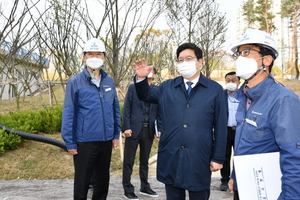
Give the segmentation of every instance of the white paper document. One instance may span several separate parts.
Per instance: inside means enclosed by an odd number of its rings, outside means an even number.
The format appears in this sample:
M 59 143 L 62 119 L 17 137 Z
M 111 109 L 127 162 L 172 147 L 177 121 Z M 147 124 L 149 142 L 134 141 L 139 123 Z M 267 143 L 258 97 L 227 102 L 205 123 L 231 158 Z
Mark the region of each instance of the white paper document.
M 275 152 L 273 153 L 256 154 L 250 155 L 234 156 L 234 164 L 238 190 L 239 194 L 239 198 L 242 200 L 277 200 L 279 195 L 281 191 L 281 175 L 279 160 L 279 152 Z

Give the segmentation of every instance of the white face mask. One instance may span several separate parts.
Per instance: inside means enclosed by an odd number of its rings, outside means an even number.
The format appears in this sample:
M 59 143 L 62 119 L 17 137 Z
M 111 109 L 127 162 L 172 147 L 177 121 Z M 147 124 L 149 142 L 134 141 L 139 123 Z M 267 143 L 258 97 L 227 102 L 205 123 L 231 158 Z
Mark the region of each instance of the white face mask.
M 250 78 L 258 69 L 257 67 L 257 63 L 256 61 L 257 59 L 243 57 L 241 56 L 236 60 L 235 65 L 236 71 L 236 75 L 246 80 Z M 258 59 L 260 59 L 259 57 Z
M 196 62 L 194 61 L 186 62 L 185 60 L 183 63 L 179 63 L 178 66 L 178 70 L 181 75 L 185 78 L 190 78 L 195 75 L 198 70 L 196 68 Z
M 92 69 L 98 69 L 102 66 L 103 66 L 104 61 L 103 60 L 99 58 L 93 57 L 94 58 L 90 58 L 86 59 L 86 66 L 87 66 Z
M 237 84 L 235 83 L 226 83 L 226 85 L 225 85 L 227 90 L 232 92 L 236 90 L 237 88 Z
M 152 78 L 153 77 L 153 73 L 151 71 L 147 76 L 148 78 Z

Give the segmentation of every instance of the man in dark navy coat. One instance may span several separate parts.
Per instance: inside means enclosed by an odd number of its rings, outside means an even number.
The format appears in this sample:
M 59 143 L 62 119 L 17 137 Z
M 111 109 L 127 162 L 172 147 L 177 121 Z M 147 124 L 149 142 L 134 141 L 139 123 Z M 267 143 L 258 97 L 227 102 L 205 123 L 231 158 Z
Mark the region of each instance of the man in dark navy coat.
M 153 197 L 157 197 L 159 195 L 154 191 L 152 190 L 148 181 L 148 162 L 150 153 L 154 138 L 155 132 L 155 120 L 159 120 L 158 105 L 156 104 L 140 101 L 136 93 L 135 85 L 131 84 L 128 89 L 125 100 L 124 105 L 124 134 L 126 138 L 125 143 L 124 152 L 123 171 L 122 182 L 124 190 L 124 195 L 126 199 L 138 199 L 134 192 L 134 186 L 130 183 L 137 148 L 139 145 L 140 149 L 140 154 L 139 158 L 140 162 L 139 168 L 139 172 L 141 184 L 140 192 L 141 194 Z M 152 71 L 148 76 L 148 84 L 152 87 L 157 87 L 151 84 L 155 76 L 156 72 L 154 67 Z
M 134 65 L 136 73 L 135 82 L 137 94 L 141 100 L 158 104 L 160 111 L 162 124 L 159 145 L 157 167 L 157 179 L 165 184 L 167 200 L 185 200 L 185 191 L 188 190 L 190 200 L 208 200 L 210 193 L 211 173 L 220 170 L 224 161 L 226 144 L 227 126 L 226 101 L 222 86 L 216 82 L 205 77 L 201 74 L 200 70 L 202 66 L 202 51 L 199 47 L 192 43 L 184 43 L 178 47 L 176 54 L 178 63 L 177 68 L 181 76 L 166 81 L 156 88 L 149 87 L 147 80 L 147 74 L 151 72 L 151 67 L 147 66 L 145 59 L 137 60 Z

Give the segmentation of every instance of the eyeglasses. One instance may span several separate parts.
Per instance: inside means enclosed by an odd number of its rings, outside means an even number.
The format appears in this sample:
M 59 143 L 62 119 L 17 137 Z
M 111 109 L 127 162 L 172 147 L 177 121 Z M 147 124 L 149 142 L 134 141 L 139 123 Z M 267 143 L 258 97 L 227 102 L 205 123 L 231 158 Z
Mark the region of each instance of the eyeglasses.
M 193 59 L 197 57 L 188 56 L 184 58 L 179 57 L 181 58 L 176 59 L 176 62 L 179 63 L 183 63 L 184 61 L 189 62 L 193 60 Z
M 259 51 L 251 48 L 245 48 L 247 49 L 243 49 L 243 50 L 239 52 L 235 52 L 233 55 L 233 58 L 236 59 L 240 56 L 245 57 L 249 55 L 251 50 L 254 51 L 259 52 L 257 53 L 263 54 Z

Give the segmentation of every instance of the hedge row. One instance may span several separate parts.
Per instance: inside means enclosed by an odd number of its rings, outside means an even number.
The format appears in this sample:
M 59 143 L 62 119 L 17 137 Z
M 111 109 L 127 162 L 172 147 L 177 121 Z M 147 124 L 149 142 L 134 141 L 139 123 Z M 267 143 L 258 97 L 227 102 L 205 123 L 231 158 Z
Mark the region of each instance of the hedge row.
M 62 106 L 54 106 L 56 107 L 51 107 L 36 111 L 30 110 L 24 111 L 14 112 L 4 115 L 0 115 L 0 122 L 5 125 L 13 129 L 29 133 L 37 133 L 41 132 L 46 133 L 51 133 L 60 132 L 61 130 L 62 110 Z M 15 149 L 21 145 L 25 140 L 16 135 L 12 133 L 8 134 L 3 130 L 0 129 L 0 154 L 5 153 L 5 150 Z M 120 104 L 121 114 L 121 120 L 123 113 L 123 104 Z M 123 121 L 121 125 L 123 125 Z
M 24 111 L 14 112 L 4 115 L 0 115 L 0 122 L 5 125 L 13 129 L 29 133 L 36 133 L 40 132 L 47 133 L 51 133 L 60 132 L 61 128 L 62 110 L 62 106 L 54 106 L 56 107 L 51 107 L 36 111 L 30 110 Z M 5 153 L 5 150 L 14 149 L 21 145 L 25 140 L 16 135 L 12 133 L 8 134 L 4 130 L 0 130 L 0 154 Z

